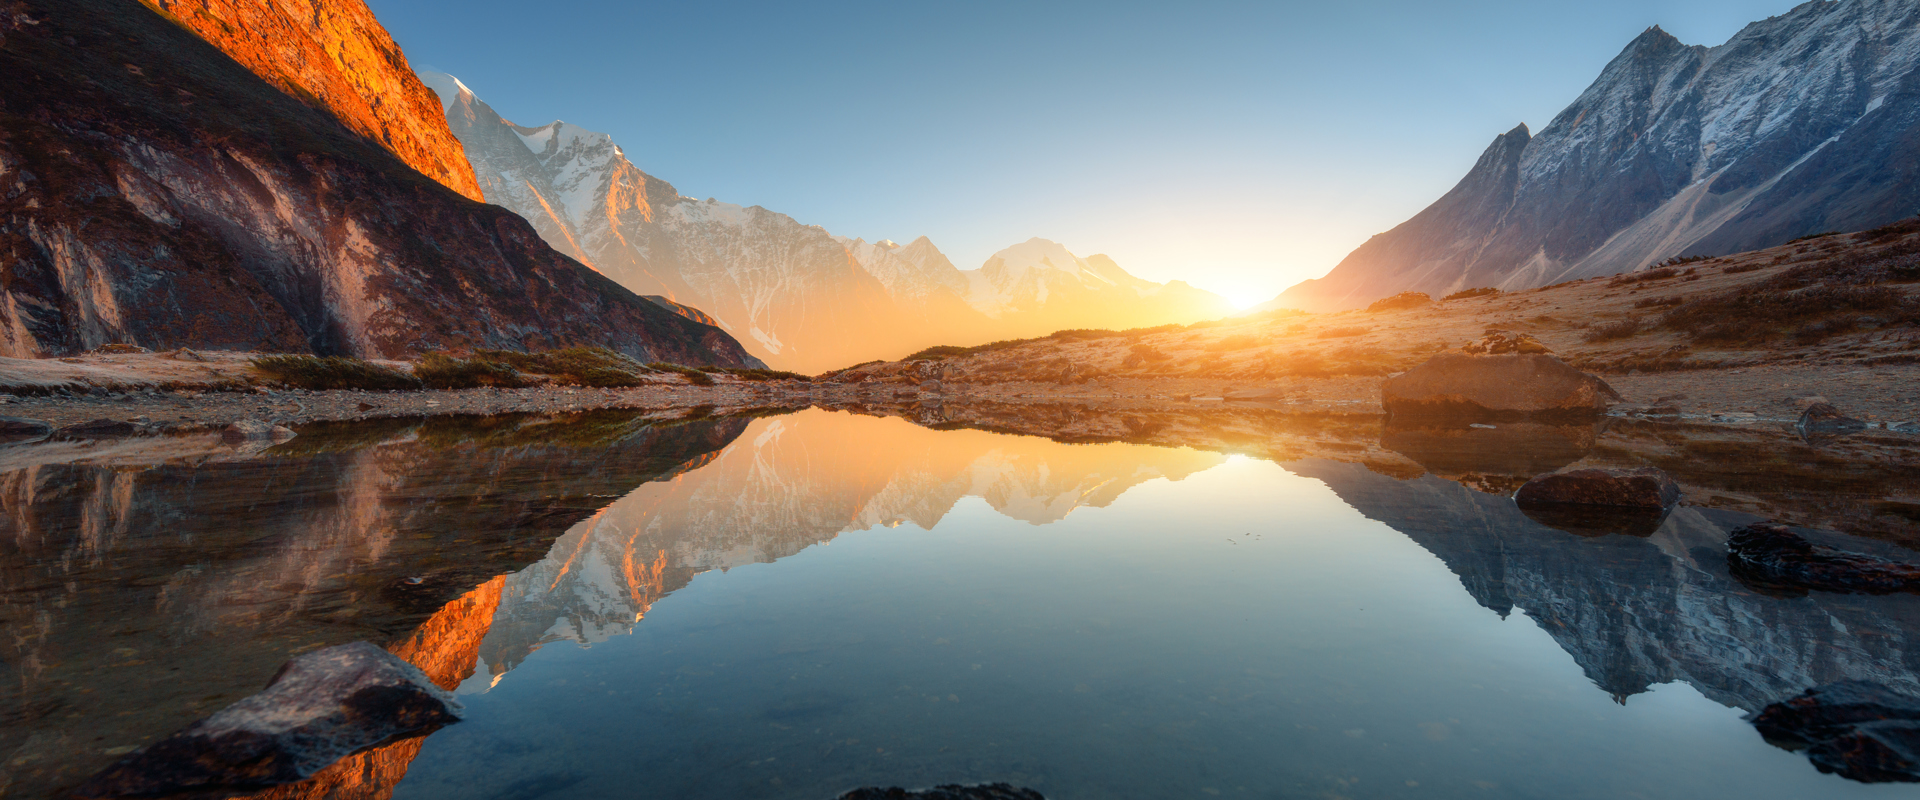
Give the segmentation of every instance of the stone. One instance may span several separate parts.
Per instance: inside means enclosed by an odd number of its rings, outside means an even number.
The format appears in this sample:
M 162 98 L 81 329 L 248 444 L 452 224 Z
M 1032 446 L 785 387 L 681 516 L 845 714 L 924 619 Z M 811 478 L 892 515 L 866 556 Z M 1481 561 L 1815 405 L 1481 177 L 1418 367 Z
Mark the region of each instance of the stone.
M 1866 422 L 1846 416 L 1829 403 L 1816 403 L 1807 407 L 1797 422 L 1797 427 L 1803 435 L 1826 434 L 1841 434 L 1864 430 L 1868 427 Z
M 1658 398 L 1647 408 L 1645 413 L 1649 416 L 1662 417 L 1676 417 L 1682 415 L 1684 408 L 1681 402 L 1689 398 L 1685 395 L 1672 395 Z
M 1645 509 L 1665 509 L 1678 502 L 1681 493 L 1676 481 L 1658 468 L 1644 467 L 1635 469 L 1586 468 L 1562 471 L 1536 477 L 1529 481 L 1516 493 L 1515 498 L 1521 505 L 1573 505 L 1619 507 Z
M 1802 752 L 1819 771 L 1866 783 L 1920 782 L 1920 698 L 1865 681 L 1851 680 L 1811 688 L 1798 697 L 1772 704 L 1747 718 L 1766 741 L 1784 749 Z
M 14 417 L 0 417 L 0 442 L 10 442 L 42 439 L 51 435 L 53 430 L 51 424 L 46 421 Z
M 886 788 L 870 787 L 853 790 L 840 796 L 837 800 L 1045 800 L 1044 795 L 1032 789 L 1020 788 L 1003 783 L 995 783 L 975 786 L 947 785 L 911 792 L 898 787 Z
M 1882 594 L 1920 590 L 1920 565 L 1898 563 L 1870 555 L 1814 544 L 1784 524 L 1765 522 L 1745 526 L 1732 532 L 1727 541 L 1729 570 L 1742 581 L 1764 587 L 1851 593 Z
M 94 439 L 127 437 L 136 435 L 142 431 L 138 426 L 130 422 L 107 419 L 98 419 L 61 427 L 53 433 L 56 438 L 69 439 Z
M 1831 404 L 1829 400 L 1823 396 L 1817 395 L 1813 395 L 1797 398 L 1792 401 L 1795 406 L 1803 411 L 1815 405 Z
M 1612 403 L 1621 401 L 1620 395 L 1601 379 L 1570 367 L 1555 356 L 1540 354 L 1469 355 L 1461 353 L 1440 353 L 1414 369 L 1386 380 L 1382 386 L 1382 403 L 1390 415 L 1434 416 L 1555 417 L 1590 417 L 1604 412 Z
M 260 441 L 280 442 L 294 438 L 296 434 L 291 430 L 283 426 L 272 424 L 256 419 L 246 419 L 232 423 L 221 432 L 224 440 L 233 443 Z
M 918 386 L 919 390 L 926 393 L 938 394 L 944 392 L 944 387 L 941 381 L 937 380 L 925 380 Z
M 75 790 L 80 798 L 109 798 L 181 792 L 262 788 L 301 781 L 349 754 L 395 739 L 422 734 L 462 719 L 463 708 L 450 693 L 433 684 L 417 667 L 370 643 L 362 641 L 315 651 L 289 660 L 262 691 L 114 763 Z

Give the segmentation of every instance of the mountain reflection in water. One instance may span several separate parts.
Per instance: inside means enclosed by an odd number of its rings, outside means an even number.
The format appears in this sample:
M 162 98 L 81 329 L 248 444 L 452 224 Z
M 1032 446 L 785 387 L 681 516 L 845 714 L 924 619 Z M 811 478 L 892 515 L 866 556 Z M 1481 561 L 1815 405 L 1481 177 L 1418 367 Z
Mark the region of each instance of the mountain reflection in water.
M 1703 463 L 1688 491 L 1730 500 L 1725 508 L 1680 507 L 1642 536 L 1576 536 L 1527 517 L 1506 496 L 1529 475 L 1631 449 L 1646 461 L 1705 446 L 1663 429 L 1511 425 L 1496 429 L 1390 428 L 1359 418 L 1058 414 L 1028 430 L 1077 441 L 1126 438 L 1163 444 L 1080 444 L 815 410 L 777 417 L 655 422 L 632 414 L 318 429 L 271 451 L 136 452 L 161 443 L 0 454 L 8 513 L 0 604 L 13 683 L 0 733 L 6 791 L 40 795 L 255 689 L 289 652 L 361 637 L 385 643 L 471 704 L 469 722 L 348 758 L 311 781 L 259 797 L 591 797 L 631 791 L 674 797 L 828 797 L 853 785 L 1014 779 L 1062 796 L 1700 796 L 1841 796 L 1864 790 L 1765 744 L 1737 716 L 1816 685 L 1854 678 L 1919 694 L 1920 597 L 1759 594 L 1726 574 L 1724 536 L 1764 503 L 1793 501 L 1792 514 L 1861 513 L 1875 531 L 1913 488 L 1895 479 L 1811 500 L 1784 496 L 1760 482 L 1716 483 Z M 976 426 L 1022 430 L 1021 421 L 983 418 Z

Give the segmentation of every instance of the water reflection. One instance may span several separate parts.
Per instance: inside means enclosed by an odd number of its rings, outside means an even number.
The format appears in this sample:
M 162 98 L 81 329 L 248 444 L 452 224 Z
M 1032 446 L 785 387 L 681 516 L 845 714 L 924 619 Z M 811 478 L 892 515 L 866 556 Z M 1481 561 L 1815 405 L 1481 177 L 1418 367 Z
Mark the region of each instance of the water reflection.
M 628 412 L 552 417 L 315 427 L 285 446 L 235 449 L 212 437 L 34 445 L 0 450 L 0 671 L 0 794 L 32 797 L 76 782 L 116 757 L 259 689 L 291 653 L 359 639 L 397 643 L 439 679 L 459 683 L 492 616 L 500 576 L 544 557 L 558 534 L 631 488 L 723 446 L 747 426 L 745 420 L 706 420 L 664 425 Z
M 1157 413 L 954 406 L 820 411 L 762 418 L 657 420 L 630 413 L 321 427 L 265 452 L 177 439 L 0 449 L 0 648 L 10 680 L 0 701 L 0 792 L 37 797 L 257 688 L 289 653 L 354 639 L 381 641 L 475 704 L 471 722 L 348 758 L 310 781 L 260 798 L 601 796 L 643 783 L 664 797 L 825 797 L 854 783 L 1015 779 L 1073 796 L 1142 795 L 1558 796 L 1843 793 L 1852 786 L 1773 759 L 1737 717 L 1715 717 L 1666 685 L 1684 685 L 1721 707 L 1751 711 L 1814 686 L 1853 678 L 1920 694 L 1920 597 L 1759 594 L 1726 573 L 1725 532 L 1762 514 L 1858 530 L 1887 540 L 1847 542 L 1898 557 L 1917 486 L 1914 452 L 1816 449 L 1762 432 L 1642 425 L 1385 428 L 1377 418 L 1192 410 Z M 1625 537 L 1529 517 L 1507 497 L 1527 477 L 1575 463 L 1657 463 L 1680 476 L 1691 503 Z M 1587 685 L 1564 686 L 1558 659 Z
M 485 675 L 468 683 L 467 692 L 489 687 L 540 646 L 561 640 L 587 645 L 630 632 L 652 602 L 704 571 L 772 561 L 832 540 L 838 533 L 910 524 L 931 530 L 963 497 L 980 497 L 1000 514 L 1037 526 L 1058 521 L 1080 507 L 1106 507 L 1129 488 L 1154 478 L 1178 479 L 1223 463 L 1225 455 L 1204 451 L 1107 445 L 1066 447 L 1045 440 L 968 431 L 939 432 L 893 420 L 877 420 L 840 413 L 810 411 L 760 422 L 752 434 L 666 481 L 644 485 L 567 531 L 544 560 L 508 578 L 501 608 L 481 649 Z

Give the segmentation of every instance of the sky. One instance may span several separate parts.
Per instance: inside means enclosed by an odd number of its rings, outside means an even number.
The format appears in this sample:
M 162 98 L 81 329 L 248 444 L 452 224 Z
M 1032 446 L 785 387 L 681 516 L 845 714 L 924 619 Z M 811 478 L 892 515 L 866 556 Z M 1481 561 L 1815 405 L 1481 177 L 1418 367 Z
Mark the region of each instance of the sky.
M 1081 256 L 1104 252 L 1130 272 L 1155 281 L 1184 280 L 1247 306 L 1328 271 L 1353 248 L 1418 212 L 1458 182 L 1494 137 L 1523 122 L 1537 132 L 1580 93 L 1630 40 L 1655 23 L 1689 44 L 1719 45 L 1746 24 L 1793 8 L 1790 0 L 1611 0 L 1607 2 L 1375 0 L 1247 3 L 829 3 L 434 0 L 369 0 L 414 65 L 454 74 L 509 120 L 531 126 L 558 119 L 612 135 L 637 166 L 689 196 L 767 208 L 845 236 L 906 241 L 925 234 L 961 268 L 976 268 L 996 251 L 1035 236 L 1059 241 Z

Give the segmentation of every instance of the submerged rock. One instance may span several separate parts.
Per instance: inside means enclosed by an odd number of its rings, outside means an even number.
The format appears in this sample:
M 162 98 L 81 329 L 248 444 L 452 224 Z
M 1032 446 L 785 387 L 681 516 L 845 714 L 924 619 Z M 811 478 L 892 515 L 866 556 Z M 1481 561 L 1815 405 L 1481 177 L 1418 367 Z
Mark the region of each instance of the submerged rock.
M 1734 575 L 1752 583 L 1822 591 L 1875 594 L 1920 590 L 1920 565 L 1898 563 L 1877 557 L 1814 544 L 1782 524 L 1769 522 L 1749 525 L 1733 531 L 1728 540 L 1728 563 Z
M 1676 482 L 1664 472 L 1656 468 L 1644 467 L 1633 469 L 1613 469 L 1589 468 L 1564 471 L 1536 477 L 1525 484 L 1516 494 L 1515 499 L 1523 505 L 1571 505 L 1659 509 L 1670 507 L 1679 500 L 1681 492 Z
M 1845 681 L 1809 689 L 1799 697 L 1772 704 L 1747 718 L 1768 742 L 1788 750 L 1802 751 L 1819 771 L 1863 782 L 1920 782 L 1920 699 L 1865 681 Z
M 1822 402 L 1809 405 L 1798 420 L 1797 427 L 1804 434 L 1829 434 L 1848 433 L 1864 430 L 1869 426 L 1865 422 L 1845 415 L 1830 404 Z
M 229 442 L 272 441 L 276 442 L 289 440 L 297 436 L 293 431 L 283 426 L 271 424 L 257 419 L 247 419 L 232 423 L 222 431 L 222 438 Z
M 1602 380 L 1573 368 L 1552 355 L 1538 354 L 1471 355 L 1460 353 L 1440 353 L 1414 369 L 1383 382 L 1381 403 L 1391 415 L 1544 416 L 1594 416 L 1622 398 Z
M 886 788 L 869 787 L 854 790 L 841 795 L 837 800 L 1045 800 L 1045 796 L 1034 790 L 1016 787 L 1003 783 L 973 786 L 945 785 L 919 791 L 911 792 L 898 787 Z
M 56 437 L 64 439 L 88 439 L 117 438 L 137 435 L 141 430 L 139 426 L 130 422 L 107 419 L 97 419 L 87 422 L 77 423 L 59 428 L 53 433 Z
M 463 707 L 413 665 L 368 642 L 356 642 L 298 656 L 285 664 L 266 689 L 119 761 L 87 781 L 73 793 L 82 798 L 126 797 L 191 791 L 258 788 L 300 781 L 353 752 L 399 737 L 420 734 L 460 720 Z
M 50 423 L 41 420 L 12 417 L 0 417 L 0 442 L 8 442 L 40 439 L 51 435 L 53 429 Z

